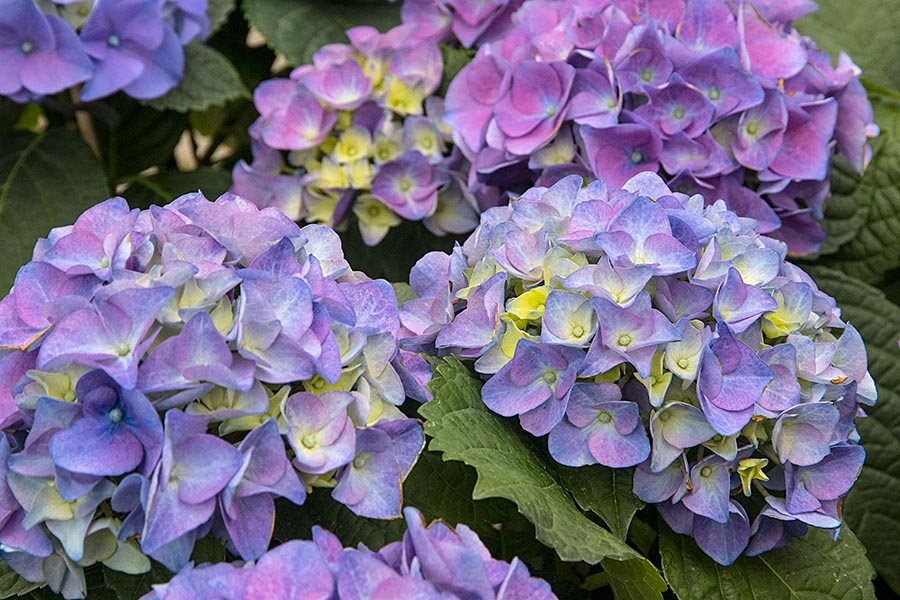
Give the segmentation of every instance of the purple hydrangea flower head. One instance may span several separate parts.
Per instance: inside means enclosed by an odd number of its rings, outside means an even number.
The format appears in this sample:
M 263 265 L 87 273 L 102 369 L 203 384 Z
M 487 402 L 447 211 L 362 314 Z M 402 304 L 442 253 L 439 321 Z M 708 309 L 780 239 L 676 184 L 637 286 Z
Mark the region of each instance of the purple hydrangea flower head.
M 864 169 L 872 153 L 868 141 L 878 133 L 855 64 L 844 54 L 833 67 L 828 56 L 792 27 L 791 20 L 811 10 L 812 2 L 778 3 L 763 1 L 620 2 L 595 4 L 574 0 L 533 0 L 490 18 L 490 35 L 469 36 L 452 26 L 461 14 L 482 15 L 491 3 L 431 2 L 406 2 L 405 24 L 423 27 L 424 36 L 477 47 L 475 58 L 459 72 L 448 85 L 446 121 L 454 128 L 453 139 L 467 162 L 469 188 L 477 196 L 503 202 L 532 185 L 550 185 L 571 172 L 600 178 L 613 187 L 620 187 L 631 177 L 646 170 L 660 173 L 674 187 L 701 194 L 708 204 L 727 197 L 731 208 L 777 233 L 794 254 L 815 253 L 823 241 L 821 205 L 830 193 L 828 163 L 836 152 L 844 155 L 858 172 Z M 559 144 L 556 132 L 576 131 L 572 144 Z
M 85 100 L 101 98 L 121 89 L 132 97 L 146 99 L 160 96 L 174 87 L 182 77 L 184 68 L 184 56 L 178 34 L 163 20 L 161 11 L 163 0 L 148 2 L 141 0 L 98 0 L 81 31 L 80 37 L 86 51 L 95 64 L 95 72 L 82 89 L 81 97 Z
M 312 541 L 291 540 L 266 552 L 254 563 L 223 563 L 196 566 L 189 564 L 165 584 L 156 584 L 143 600 L 198 597 L 232 600 L 248 597 L 261 598 L 334 598 L 386 600 L 395 598 L 477 597 L 492 600 L 555 600 L 548 582 L 531 576 L 526 566 L 516 557 L 509 563 L 494 559 L 476 534 L 463 523 L 454 528 L 440 520 L 426 526 L 422 513 L 411 507 L 404 510 L 407 527 L 402 539 L 374 551 L 362 545 L 355 548 L 343 548 L 337 536 L 316 526 L 312 527 Z
M 25 101 L 34 96 L 53 94 L 87 80 L 93 75 L 93 66 L 72 29 L 59 16 L 42 14 L 33 0 L 5 0 L 0 6 L 0 30 L 3 40 L 0 45 L 3 67 L 0 71 L 0 95 L 10 97 L 18 101 Z
M 316 224 L 301 228 L 275 208 L 261 208 L 229 193 L 214 202 L 190 193 L 165 206 L 132 211 L 123 199 L 112 199 L 87 210 L 73 226 L 57 228 L 36 245 L 32 261 L 21 270 L 11 293 L 0 302 L 0 340 L 7 347 L 0 356 L 0 419 L 16 444 L 0 449 L 5 487 L 0 487 L 0 543 L 22 556 L 12 561 L 23 575 L 59 588 L 58 572 L 45 569 L 44 561 L 69 565 L 75 578 L 96 561 L 142 573 L 151 567 L 147 555 L 175 571 L 187 564 L 195 543 L 211 532 L 247 561 L 261 557 L 270 543 L 277 497 L 303 504 L 309 488 L 334 488 L 336 498 L 366 517 L 389 518 L 400 515 L 403 483 L 424 446 L 422 425 L 395 408 L 405 399 L 403 374 L 424 382 L 429 374 L 412 360 L 406 369 L 399 358 L 400 316 L 392 286 L 350 269 L 336 232 Z M 97 553 L 98 536 L 114 538 L 123 555 L 116 559 Z
M 634 495 L 656 506 L 674 531 L 692 536 L 704 552 L 725 566 L 746 552 L 757 554 L 786 543 L 810 526 L 836 530 L 842 521 L 837 505 L 853 484 L 865 456 L 853 420 L 878 397 L 867 370 L 866 348 L 856 329 L 841 320 L 835 303 L 798 268 L 786 261 L 787 249 L 783 242 L 761 235 L 756 221 L 728 210 L 727 200 L 708 204 L 702 196 L 672 191 L 661 176 L 643 171 L 619 188 L 570 175 L 550 187 L 529 188 L 508 206 L 489 208 L 468 240 L 448 255 L 430 253 L 410 273 L 412 298 L 400 306 L 401 344 L 405 351 L 454 355 L 484 380 L 480 395 L 488 409 L 506 417 L 517 416 L 524 431 L 546 438 L 551 458 L 574 469 L 596 464 L 632 470 Z M 428 375 L 406 375 L 418 398 L 430 400 L 419 388 Z

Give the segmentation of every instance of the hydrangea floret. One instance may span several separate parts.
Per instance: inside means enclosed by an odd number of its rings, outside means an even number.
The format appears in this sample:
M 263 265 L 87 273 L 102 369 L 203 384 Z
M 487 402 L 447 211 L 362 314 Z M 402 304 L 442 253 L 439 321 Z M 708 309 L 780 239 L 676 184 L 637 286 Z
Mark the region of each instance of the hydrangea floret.
M 452 147 L 450 130 L 443 122 L 443 101 L 433 94 L 441 81 L 443 63 L 437 43 L 415 37 L 415 25 L 409 24 L 381 33 L 370 27 L 356 27 L 346 31 L 351 44 L 329 44 L 314 54 L 313 64 L 296 68 L 289 77 L 265 81 L 254 91 L 254 101 L 260 116 L 251 128 L 253 162 L 239 161 L 233 171 L 234 191 L 261 206 L 276 206 L 294 220 L 305 220 L 339 227 L 353 213 L 365 244 L 376 246 L 401 219 L 420 221 L 435 235 L 468 233 L 477 225 L 477 206 L 465 183 L 463 157 Z
M 693 536 L 702 550 L 722 565 L 781 546 L 811 526 L 830 529 L 836 537 L 841 526 L 840 502 L 855 480 L 866 457 L 853 421 L 877 400 L 863 341 L 854 326 L 841 320 L 835 301 L 819 290 L 807 274 L 786 260 L 785 243 L 759 234 L 754 221 L 729 210 L 722 199 L 708 206 L 703 197 L 672 192 L 659 175 L 647 172 L 632 177 L 619 190 L 595 180 L 584 188 L 580 176 L 569 175 L 551 187 L 534 187 L 509 204 L 483 212 L 478 229 L 450 254 L 432 253 L 423 257 L 410 272 L 410 284 L 417 297 L 400 307 L 402 358 L 411 396 L 428 401 L 428 370 L 415 351 L 457 356 L 467 361 L 485 381 L 480 394 L 487 408 L 504 417 L 516 417 L 522 428 L 535 436 L 546 436 L 548 453 L 559 463 L 575 467 L 597 464 L 632 470 L 635 496 L 656 506 L 674 531 Z
M 599 178 L 615 189 L 640 171 L 660 172 L 672 188 L 690 194 L 700 193 L 710 204 L 725 197 L 733 211 L 756 220 L 759 231 L 785 241 L 792 255 L 816 252 L 823 240 L 823 206 L 830 193 L 830 158 L 839 153 L 854 171 L 862 172 L 872 156 L 868 141 L 878 133 L 857 66 L 843 52 L 834 67 L 827 54 L 793 28 L 790 22 L 816 9 L 811 1 L 784 2 L 708 0 L 675 0 L 651 3 L 622 0 L 551 0 L 470 2 L 455 0 L 406 0 L 403 9 L 404 22 L 415 27 L 416 36 L 478 49 L 474 60 L 455 76 L 446 93 L 444 120 L 452 128 L 454 144 L 472 164 L 467 183 L 482 205 L 495 205 L 504 193 L 519 194 L 532 185 L 550 185 L 569 173 Z
M 330 488 L 333 497 L 361 516 L 395 519 L 401 515 L 402 484 L 425 444 L 421 425 L 396 409 L 406 396 L 397 369 L 399 318 L 392 286 L 349 269 L 336 234 L 322 225 L 299 226 L 274 208 L 260 209 L 248 201 L 228 193 L 212 203 L 200 194 L 188 194 L 163 207 L 131 210 L 121 197 L 90 207 L 73 225 L 54 229 L 34 249 L 33 260 L 19 270 L 12 291 L 0 303 L 0 492 L 0 557 L 29 581 L 45 583 L 68 598 L 84 596 L 83 568 L 98 562 L 131 573 L 149 570 L 148 555 L 175 571 L 187 564 L 196 541 L 211 532 L 245 561 L 258 559 L 269 548 L 277 497 L 300 505 L 315 487 Z
M 428 598 L 502 600 L 552 600 L 556 598 L 547 582 L 531 576 L 526 565 L 517 558 L 508 563 L 493 558 L 476 533 L 462 523 L 454 528 L 439 520 L 426 526 L 421 512 L 409 506 L 404 511 L 407 527 L 402 540 L 388 544 L 375 552 L 365 547 L 345 548 L 334 534 L 315 526 L 310 541 L 289 541 L 265 553 L 253 564 L 189 565 L 167 583 L 154 585 L 154 591 L 144 596 L 142 600 L 159 600 L 183 598 L 204 598 L 215 600 L 298 598 L 392 600 L 402 598 Z
M 176 86 L 184 73 L 184 53 L 182 47 L 196 38 L 205 38 L 210 28 L 206 0 L 98 0 L 91 2 L 36 0 L 0 0 L 0 54 L 3 58 L 0 68 L 0 94 L 18 102 L 29 102 L 81 84 L 80 100 L 89 101 L 104 97 L 121 90 L 133 98 L 149 99 L 161 96 Z

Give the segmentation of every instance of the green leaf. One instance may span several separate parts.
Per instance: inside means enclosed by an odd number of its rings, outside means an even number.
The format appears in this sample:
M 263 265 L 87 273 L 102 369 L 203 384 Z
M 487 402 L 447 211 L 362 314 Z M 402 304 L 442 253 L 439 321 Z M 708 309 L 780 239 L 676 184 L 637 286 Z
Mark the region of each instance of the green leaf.
M 840 171 L 837 179 L 842 192 L 837 196 L 835 209 L 847 218 L 833 225 L 826 224 L 827 231 L 832 235 L 846 224 L 848 230 L 839 234 L 836 242 L 843 243 L 835 253 L 823 258 L 824 263 L 842 270 L 868 282 L 877 282 L 884 273 L 900 265 L 900 104 L 881 96 L 872 96 L 876 121 L 881 129 L 881 134 L 873 143 L 873 158 L 865 173 L 854 187 L 852 182 L 842 181 Z M 850 187 L 852 191 L 842 193 Z
M 543 461 L 507 423 L 484 407 L 480 397 L 480 384 L 456 358 L 450 357 L 435 366 L 435 375 L 430 385 L 435 400 L 422 405 L 418 411 L 426 418 L 425 430 L 432 438 L 429 449 L 444 452 L 444 459 L 461 461 L 475 468 L 478 478 L 472 494 L 475 499 L 499 497 L 513 501 L 521 513 L 533 523 L 539 540 L 555 549 L 562 560 L 595 564 L 605 558 L 620 560 L 641 559 L 639 554 L 614 535 L 586 517 L 569 494 L 552 474 L 552 466 Z
M 129 179 L 129 188 L 121 195 L 128 200 L 130 206 L 134 207 L 147 208 L 152 204 L 163 205 L 186 193 L 201 191 L 207 198 L 214 200 L 220 195 L 228 190 L 231 184 L 230 173 L 209 167 L 202 167 L 196 171 L 186 172 L 172 170 L 163 172 L 150 176 L 136 176 Z
M 896 4 L 882 0 L 856 0 L 850 3 L 845 0 L 817 0 L 819 7 L 818 11 L 797 21 L 794 25 L 802 34 L 812 37 L 816 44 L 836 57 L 842 49 L 861 67 L 866 77 L 896 88 L 900 88 L 900 46 L 896 42 L 896 33 L 900 26 L 900 16 Z
M 813 528 L 804 537 L 795 539 L 786 546 L 752 558 L 742 557 L 729 567 L 724 567 L 716 563 L 702 552 L 691 537 L 675 533 L 661 521 L 660 550 L 664 574 L 670 586 L 681 600 L 744 600 L 749 599 L 782 600 L 875 600 L 875 594 L 871 579 L 875 573 L 866 557 L 866 549 L 847 527 L 843 528 L 838 542 L 833 541 L 828 532 Z
M 173 111 L 160 111 L 146 107 L 121 94 L 117 94 L 103 101 L 110 111 L 107 123 L 95 118 L 97 136 L 107 173 L 111 181 L 118 182 L 129 176 L 143 171 L 150 167 L 165 164 L 172 159 L 175 148 L 188 124 L 187 116 Z
M 392 4 L 359 0 L 342 2 L 335 2 L 331 0 L 244 0 L 243 7 L 249 23 L 260 31 L 272 49 L 286 58 L 289 63 L 295 66 L 311 62 L 313 54 L 323 46 L 330 43 L 348 42 L 344 31 L 358 25 L 374 26 L 383 32 L 400 23 L 400 3 Z
M 195 110 L 203 110 L 214 105 L 223 105 L 227 102 L 241 98 L 249 98 L 250 94 L 233 65 L 225 56 L 216 50 L 196 40 L 185 46 L 185 69 L 183 78 L 176 87 L 161 97 L 147 101 L 146 105 L 160 110 L 169 109 L 184 112 Z
M 385 544 L 399 540 L 406 528 L 403 519 L 387 520 L 372 519 L 358 516 L 345 506 L 331 498 L 331 490 L 322 488 L 313 490 L 302 506 L 297 506 L 283 499 L 276 499 L 276 518 L 273 539 L 279 543 L 294 539 L 311 539 L 311 527 L 317 525 L 335 534 L 346 548 L 362 543 L 374 550 L 380 549 Z
M 8 566 L 5 561 L 0 560 L 0 599 L 22 596 L 33 590 L 43 586 L 26 580 Z
M 11 287 L 16 271 L 31 258 L 33 248 L 38 238 L 46 236 L 51 228 L 71 224 L 87 208 L 109 197 L 107 185 L 101 166 L 85 143 L 73 132 L 63 129 L 50 129 L 45 133 L 37 135 L 25 132 L 0 135 L 0 290 L 7 290 Z
M 836 298 L 844 319 L 856 326 L 866 343 L 870 371 L 877 384 L 879 399 L 875 407 L 866 407 L 867 417 L 856 421 L 867 456 L 863 471 L 843 504 L 845 519 L 868 549 L 870 558 L 880 575 L 896 592 L 900 593 L 900 504 L 897 500 L 900 496 L 900 367 L 900 349 L 897 344 L 900 333 L 900 307 L 886 299 L 881 291 L 843 273 L 822 267 L 808 269 L 821 289 Z
M 864 225 L 868 217 L 872 201 L 872 195 L 858 193 L 862 178 L 840 154 L 832 160 L 831 179 L 831 193 L 825 205 L 823 226 L 826 236 L 818 255 L 834 254 L 842 246 L 853 239 Z
M 626 538 L 630 524 L 636 512 L 644 507 L 644 503 L 633 494 L 632 474 L 630 470 L 606 468 L 600 465 L 574 468 L 557 466 L 561 481 L 584 510 L 589 510 L 600 516 L 613 533 L 623 540 Z
M 668 587 L 658 570 L 646 559 L 637 560 L 617 561 L 604 559 L 601 563 L 604 570 L 607 575 L 616 600 L 662 600 L 662 593 L 666 591 Z
M 236 7 L 235 0 L 208 0 L 207 15 L 210 20 L 210 29 L 209 36 L 211 37 L 223 25 L 227 22 L 229 16 Z

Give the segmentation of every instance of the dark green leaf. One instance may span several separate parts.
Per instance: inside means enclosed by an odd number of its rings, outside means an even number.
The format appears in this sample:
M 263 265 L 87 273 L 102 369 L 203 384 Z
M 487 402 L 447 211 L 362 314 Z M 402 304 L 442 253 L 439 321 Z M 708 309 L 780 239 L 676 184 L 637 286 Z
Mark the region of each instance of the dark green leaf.
M 861 179 L 846 196 L 841 190 L 837 198 L 835 209 L 846 218 L 832 226 L 826 225 L 830 234 L 838 234 L 837 242 L 844 242 L 836 252 L 824 258 L 823 262 L 842 270 L 868 282 L 878 281 L 884 273 L 900 265 L 900 105 L 891 100 L 878 96 L 872 98 L 877 121 L 882 133 L 873 143 L 874 157 Z M 840 231 L 845 225 L 851 235 L 842 235 Z M 837 178 L 840 186 L 844 189 L 840 172 Z
M 143 171 L 150 167 L 163 165 L 173 159 L 173 152 L 188 124 L 187 116 L 171 111 L 160 111 L 146 107 L 120 94 L 104 101 L 111 115 L 109 123 L 94 119 L 99 144 L 108 176 L 112 182 L 118 182 L 129 176 Z
M 794 540 L 786 546 L 752 558 L 742 557 L 729 567 L 722 567 L 704 554 L 691 537 L 675 533 L 661 522 L 660 549 L 664 574 L 669 584 L 681 600 L 744 600 L 757 598 L 767 600 L 875 600 L 874 590 L 871 580 L 875 573 L 866 557 L 866 550 L 846 526 L 836 543 L 824 530 L 812 529 L 806 536 Z
M 645 504 L 633 494 L 632 474 L 630 470 L 609 468 L 598 465 L 575 468 L 557 466 L 562 484 L 574 497 L 582 509 L 591 511 L 600 516 L 613 533 L 622 539 L 626 539 L 630 523 L 636 512 Z
M 428 232 L 421 223 L 403 220 L 399 226 L 392 228 L 382 242 L 374 249 L 364 244 L 360 235 L 355 218 L 350 218 L 343 230 L 339 232 L 342 240 L 345 257 L 355 269 L 362 271 L 372 278 L 384 278 L 390 281 L 407 281 L 411 269 L 419 258 L 432 251 L 450 252 L 456 239 L 452 236 L 437 237 Z
M 896 592 L 900 593 L 900 501 L 900 420 L 900 349 L 897 344 L 900 333 L 900 307 L 886 299 L 881 291 L 838 271 L 817 267 L 809 270 L 821 289 L 836 298 L 844 318 L 858 329 L 867 345 L 870 371 L 877 384 L 879 396 L 877 406 L 865 408 L 869 417 L 857 420 L 858 429 L 867 452 L 866 462 L 859 478 L 844 503 L 844 516 L 869 551 L 869 556 L 879 573 Z
M 23 132 L 0 136 L 0 289 L 7 290 L 12 284 L 16 270 L 31 258 L 33 248 L 38 238 L 47 235 L 51 228 L 71 224 L 86 208 L 106 199 L 109 195 L 102 168 L 87 146 L 76 134 L 64 129 L 51 129 L 40 135 Z
M 170 109 L 182 112 L 193 110 L 203 110 L 214 105 L 223 105 L 229 101 L 241 98 L 248 98 L 250 94 L 234 67 L 225 56 L 216 50 L 195 40 L 185 47 L 185 69 L 183 78 L 175 88 L 159 98 L 147 101 L 147 105 L 160 110 Z
M 450 357 L 435 366 L 435 375 L 429 386 L 435 399 L 420 407 L 420 413 L 426 418 L 425 429 L 432 438 L 429 449 L 444 452 L 444 459 L 461 461 L 475 468 L 479 475 L 472 496 L 477 499 L 497 497 L 505 498 L 515 503 L 521 513 L 533 523 L 539 540 L 555 549 L 563 560 L 580 561 L 595 564 L 606 557 L 618 560 L 641 559 L 640 555 L 611 533 L 586 517 L 569 494 L 559 483 L 552 473 L 551 466 L 543 461 L 504 420 L 490 412 L 483 404 L 480 397 L 480 384 L 458 360 Z
M 399 13 L 400 3 L 391 4 L 379 2 L 354 1 L 336 2 L 329 0 L 244 0 L 243 7 L 249 22 L 261 32 L 270 47 L 283 56 L 294 66 L 310 62 L 314 53 L 323 46 L 330 43 L 346 42 L 345 30 L 358 25 L 369 25 L 384 31 L 400 23 Z
M 207 13 L 210 20 L 210 29 L 209 36 L 213 35 L 227 20 L 232 11 L 236 8 L 235 4 L 235 0 L 208 0 Z
M 818 11 L 796 22 L 795 26 L 802 34 L 811 36 L 818 46 L 826 50 L 835 58 L 842 49 L 861 67 L 865 76 L 885 85 L 900 89 L 900 46 L 896 42 L 896 33 L 900 26 L 900 16 L 896 4 L 882 0 L 859 0 L 849 3 L 845 0 L 817 0 L 819 7 Z
M 840 154 L 832 160 L 831 181 L 831 194 L 826 203 L 822 225 L 826 233 L 826 238 L 819 251 L 820 255 L 834 254 L 842 246 L 853 239 L 868 217 L 872 199 L 872 195 L 857 193 L 861 182 L 862 176 L 854 171 L 847 161 Z
M 27 593 L 40 587 L 42 585 L 29 582 L 20 576 L 7 565 L 5 561 L 0 560 L 0 599 L 8 598 L 25 595 Z
M 229 173 L 209 167 L 203 167 L 197 170 L 189 172 L 174 171 L 166 171 L 150 176 L 136 176 L 130 179 L 128 189 L 121 195 L 127 199 L 130 206 L 135 207 L 146 208 L 153 204 L 160 205 L 166 204 L 183 194 L 200 191 L 209 199 L 214 200 L 231 186 L 231 178 Z
M 357 516 L 345 506 L 332 499 L 330 489 L 315 489 L 307 498 L 303 506 L 296 506 L 282 499 L 276 500 L 276 517 L 273 543 L 280 543 L 294 539 L 311 539 L 311 527 L 317 525 L 335 534 L 345 546 L 355 546 L 361 542 L 375 551 L 388 543 L 399 540 L 405 530 L 404 522 L 400 519 L 390 520 L 373 519 Z

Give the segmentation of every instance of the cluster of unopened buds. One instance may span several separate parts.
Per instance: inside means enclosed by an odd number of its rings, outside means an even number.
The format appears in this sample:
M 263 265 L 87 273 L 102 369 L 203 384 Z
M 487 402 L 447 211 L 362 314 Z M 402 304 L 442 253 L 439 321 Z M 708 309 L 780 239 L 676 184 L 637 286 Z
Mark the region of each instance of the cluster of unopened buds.
M 104 97 L 120 90 L 135 98 L 146 99 L 159 97 L 176 86 L 183 76 L 184 56 L 182 46 L 199 37 L 204 39 L 210 28 L 206 0 L 3 0 L 0 4 L 0 31 L 4 32 L 0 44 L 4 58 L 0 66 L 0 94 L 18 102 L 27 102 L 83 84 L 79 94 L 80 100 L 89 101 Z
M 551 600 L 556 598 L 546 581 L 531 577 L 526 566 L 516 557 L 509 563 L 494 559 L 475 533 L 462 523 L 455 530 L 439 520 L 426 527 L 422 516 L 416 509 L 408 508 L 404 511 L 408 528 L 401 541 L 391 543 L 376 551 L 365 548 L 343 548 L 338 538 L 327 531 L 314 526 L 311 541 L 289 541 L 269 551 L 254 564 L 241 566 L 224 563 L 187 568 L 165 584 L 155 585 L 153 592 L 145 596 L 143 600 L 160 600 L 186 598 L 204 598 L 210 600 L 277 599 L 298 598 L 390 600 L 420 598 L 503 600 Z
M 295 68 L 290 77 L 264 81 L 254 92 L 255 105 L 261 116 L 250 129 L 254 156 L 251 165 L 240 160 L 233 170 L 234 191 L 262 206 L 276 206 L 294 220 L 304 219 L 337 227 L 354 213 L 365 244 L 375 245 L 402 219 L 421 221 L 435 235 L 470 232 L 477 223 L 477 208 L 460 172 L 463 160 L 458 151 L 452 151 L 449 131 L 442 119 L 443 102 L 433 94 L 442 78 L 442 55 L 435 41 L 416 39 L 414 25 L 404 25 L 382 34 L 370 27 L 357 27 L 346 31 L 351 43 L 327 45 L 315 54 L 313 64 Z
M 481 394 L 487 408 L 505 417 L 517 417 L 522 428 L 535 436 L 547 436 L 549 454 L 562 465 L 633 468 L 635 495 L 656 507 L 675 532 L 692 535 L 707 555 L 727 566 L 743 552 L 754 555 L 782 545 L 812 526 L 838 531 L 841 525 L 840 501 L 854 483 L 866 457 L 853 422 L 876 397 L 863 342 L 855 327 L 842 321 L 834 300 L 820 291 L 805 272 L 785 260 L 785 244 L 757 233 L 754 220 L 738 216 L 721 200 L 707 206 L 702 196 L 672 192 L 656 173 L 640 173 L 617 190 L 597 180 L 583 188 L 580 176 L 568 176 L 549 188 L 535 187 L 505 206 L 487 210 L 473 234 L 451 254 L 429 253 L 411 270 L 410 283 L 417 297 L 401 306 L 401 345 L 407 351 L 452 354 L 468 361 L 485 380 Z M 404 354 L 410 379 L 423 385 L 412 396 L 428 401 L 428 367 L 416 354 Z
M 130 573 L 147 571 L 149 555 L 176 572 L 187 563 L 196 541 L 211 532 L 242 560 L 258 559 L 268 549 L 279 496 L 300 505 L 314 487 L 332 488 L 332 496 L 359 515 L 383 519 L 401 516 L 402 483 L 424 446 L 422 426 L 396 409 L 406 396 L 393 363 L 397 357 L 398 307 L 391 285 L 350 270 L 336 233 L 320 225 L 299 226 L 275 209 L 261 209 L 238 197 L 226 195 L 213 202 L 191 193 L 163 207 L 132 211 L 120 197 L 88 209 L 72 226 L 54 229 L 36 245 L 32 260 L 18 272 L 12 292 L 0 302 L 0 449 L 0 558 L 29 581 L 44 582 L 67 597 L 84 596 L 83 568 L 97 562 Z
M 477 48 L 477 55 L 451 82 L 446 96 L 444 120 L 452 129 L 454 143 L 472 164 L 467 183 L 482 205 L 494 205 L 508 193 L 520 193 L 532 185 L 550 185 L 568 173 L 599 178 L 616 188 L 640 171 L 661 172 L 674 190 L 702 194 L 709 203 L 727 197 L 731 210 L 756 220 L 759 231 L 785 241 L 793 254 L 815 253 L 823 240 L 823 205 L 830 192 L 829 162 L 836 150 L 860 173 L 872 156 L 868 141 L 878 130 L 856 67 L 844 53 L 833 68 L 828 55 L 792 28 L 791 22 L 816 8 L 809 0 L 772 1 L 768 0 L 676 0 L 654 3 L 614 0 L 498 0 L 477 3 L 454 0 L 406 0 L 402 16 L 421 38 Z

